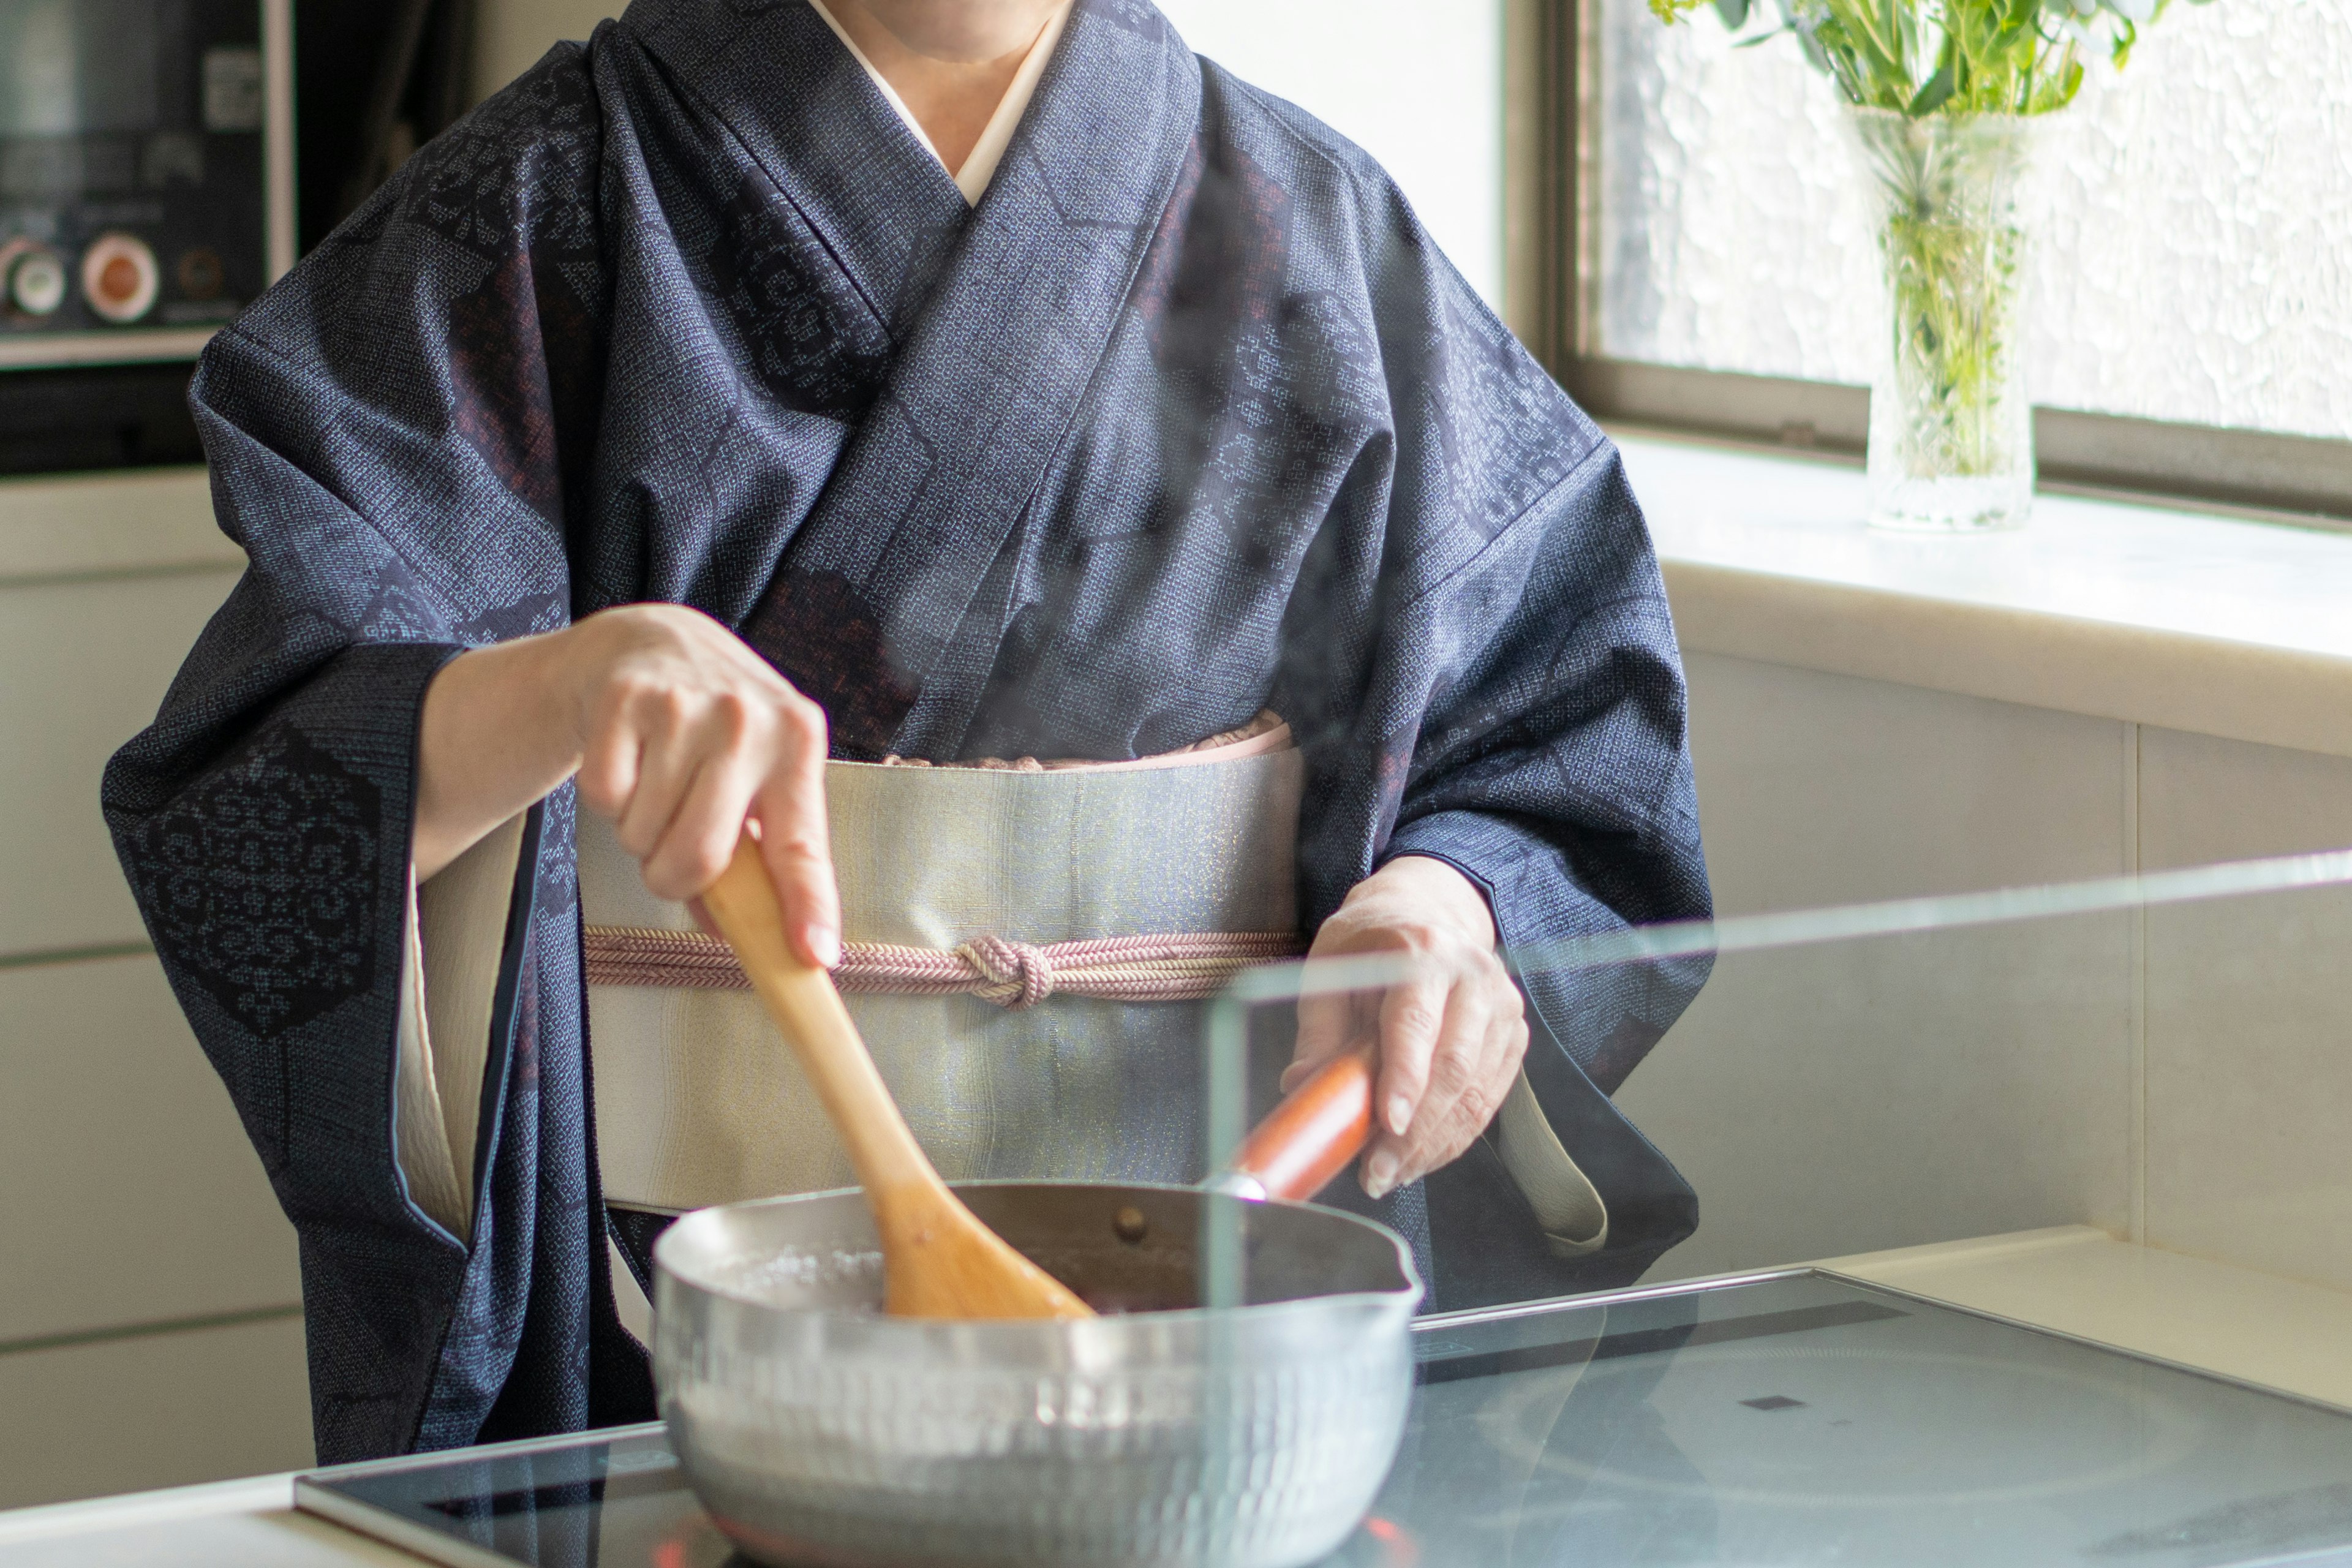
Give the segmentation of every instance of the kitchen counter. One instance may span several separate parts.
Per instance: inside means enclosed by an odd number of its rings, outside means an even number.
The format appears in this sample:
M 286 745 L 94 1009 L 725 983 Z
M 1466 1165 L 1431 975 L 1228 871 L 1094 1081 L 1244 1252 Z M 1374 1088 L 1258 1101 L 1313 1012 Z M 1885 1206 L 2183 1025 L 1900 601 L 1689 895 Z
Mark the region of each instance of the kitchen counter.
M 2352 1294 L 2119 1243 L 2089 1227 L 2070 1226 L 1828 1260 L 1817 1267 L 1837 1275 L 2323 1401 L 2352 1405 Z M 57 1568 L 171 1563 L 194 1568 L 383 1568 L 418 1560 L 291 1509 L 293 1476 L 280 1476 L 0 1514 L 0 1568 Z
M 415 1568 L 419 1559 L 292 1509 L 294 1476 L 288 1474 L 0 1513 L 0 1563 L 9 1568 L 129 1568 L 134 1564 L 171 1564 L 177 1568 Z
M 2088 1226 L 2073 1226 L 1824 1260 L 1819 1268 L 2024 1325 L 2042 1328 L 2296 1395 L 2352 1409 L 2352 1292 L 2153 1247 L 2128 1245 Z
M 1615 433 L 1651 525 L 1685 652 L 1721 655 L 2314 752 L 2352 755 L 2352 533 L 2130 502 L 2042 494 L 2028 529 L 1974 537 L 1899 533 L 1865 529 L 1866 482 L 1860 466 L 1622 431 Z

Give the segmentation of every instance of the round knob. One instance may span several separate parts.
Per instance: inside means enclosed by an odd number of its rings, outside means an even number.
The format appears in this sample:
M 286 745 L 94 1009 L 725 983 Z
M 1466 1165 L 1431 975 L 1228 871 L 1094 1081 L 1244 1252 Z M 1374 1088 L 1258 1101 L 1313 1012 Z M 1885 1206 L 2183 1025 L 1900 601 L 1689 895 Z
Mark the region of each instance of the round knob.
M 138 321 L 152 310 L 160 293 L 161 273 L 154 253 L 145 242 L 129 234 L 114 233 L 100 237 L 83 256 L 80 271 L 83 295 L 93 312 L 109 322 L 125 324 Z
M 218 252 L 209 247 L 199 247 L 184 253 L 179 259 L 175 270 L 180 291 L 186 299 L 195 301 L 210 301 L 217 299 L 225 292 L 226 285 L 226 267 Z
M 31 318 L 44 318 L 54 314 L 65 302 L 69 283 L 62 258 L 47 247 L 26 242 L 0 250 L 0 296 L 14 313 Z

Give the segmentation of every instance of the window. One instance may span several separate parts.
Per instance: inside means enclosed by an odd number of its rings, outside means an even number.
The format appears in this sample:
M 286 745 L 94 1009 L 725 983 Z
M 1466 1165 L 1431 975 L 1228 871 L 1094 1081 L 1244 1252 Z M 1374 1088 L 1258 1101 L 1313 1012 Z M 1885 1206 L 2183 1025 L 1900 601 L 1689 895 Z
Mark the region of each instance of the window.
M 2352 518 L 2352 9 L 2335 0 L 2218 0 L 2170 5 L 2120 75 L 2095 68 L 2077 103 L 2044 124 L 2032 362 L 2045 474 Z M 1551 331 L 1552 362 L 1600 413 L 1859 447 L 1883 290 L 1862 183 L 1850 173 L 1841 100 L 1786 37 L 1737 48 L 1710 12 L 1665 28 L 1641 0 L 1559 0 L 1541 6 L 1548 115 L 1570 127 L 1551 152 L 1545 277 L 1571 296 Z

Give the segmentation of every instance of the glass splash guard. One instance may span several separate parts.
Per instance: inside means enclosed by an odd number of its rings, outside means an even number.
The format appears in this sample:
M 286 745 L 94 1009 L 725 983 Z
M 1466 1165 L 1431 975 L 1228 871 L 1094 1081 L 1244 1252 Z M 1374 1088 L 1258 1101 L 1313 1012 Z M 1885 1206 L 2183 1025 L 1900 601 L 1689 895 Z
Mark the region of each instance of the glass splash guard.
M 1696 1190 L 1697 1227 L 1624 1289 L 1560 1311 L 1514 1303 L 1473 1260 L 1446 1258 L 1449 1213 L 1432 1225 L 1437 1315 L 1422 1319 L 1422 1384 L 1402 1458 L 1377 1511 L 1423 1563 L 2255 1563 L 2351 1558 L 2352 1352 L 2352 852 L 2196 868 L 2140 878 L 1612 932 L 1511 955 L 1540 1022 L 1533 1051 L 1568 1049 Z M 1213 1011 L 1214 1143 L 1228 1147 L 1307 1009 L 1341 1007 L 1360 1030 L 1402 1001 L 1394 961 L 1359 959 L 1249 973 Z M 1560 1155 L 1507 1108 L 1484 1142 L 1540 1211 L 1569 1279 L 1594 1221 L 1563 1194 Z M 1639 1187 L 1610 1194 L 1606 1226 L 1644 1224 Z M 1207 1237 L 1213 1296 L 1245 1260 Z
M 1546 1237 L 1519 1272 L 1465 1266 L 1462 1215 L 1441 1212 L 1427 1233 L 1437 1295 L 1413 1326 L 1414 1387 L 1402 1443 L 1367 1518 L 1329 1562 L 1394 1568 L 1516 1564 L 2113 1564 L 2126 1568 L 2352 1561 L 2352 851 L 2063 886 L 1611 932 L 1508 955 L 1541 1020 L 1537 1042 L 1597 1079 L 1696 1194 L 1696 1228 L 1624 1280 L 1591 1262 L 1662 1212 L 1616 1168 L 1587 1172 L 1601 1212 L 1578 1207 L 1579 1136 L 1543 1146 L 1548 1121 L 1505 1115 L 1472 1156 L 1512 1175 L 1517 1230 Z M 324 1472 L 302 1482 L 303 1504 L 449 1563 L 678 1568 L 731 1561 L 656 1426 L 468 1456 Z M 1209 1094 L 1204 1152 L 1232 1150 L 1274 1098 L 1305 1007 L 1368 1029 L 1419 975 L 1385 955 L 1256 969 L 1201 1010 Z M 1212 1302 L 1246 1298 L 1251 1267 L 1244 1238 L 1209 1225 L 1195 1241 L 1201 1291 Z M 1564 1063 L 1529 1074 L 1555 1102 Z M 1349 1175 L 1325 1200 L 1365 1210 Z

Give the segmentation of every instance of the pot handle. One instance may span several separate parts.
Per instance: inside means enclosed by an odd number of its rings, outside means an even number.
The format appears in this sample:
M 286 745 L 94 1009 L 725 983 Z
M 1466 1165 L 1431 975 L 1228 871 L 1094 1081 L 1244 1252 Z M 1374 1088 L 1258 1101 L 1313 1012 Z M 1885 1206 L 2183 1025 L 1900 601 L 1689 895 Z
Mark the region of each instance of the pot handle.
M 1376 1043 L 1369 1040 L 1327 1063 L 1288 1094 L 1250 1134 L 1229 1167 L 1229 1174 L 1252 1181 L 1271 1199 L 1302 1201 L 1313 1198 L 1362 1152 L 1370 1140 Z

